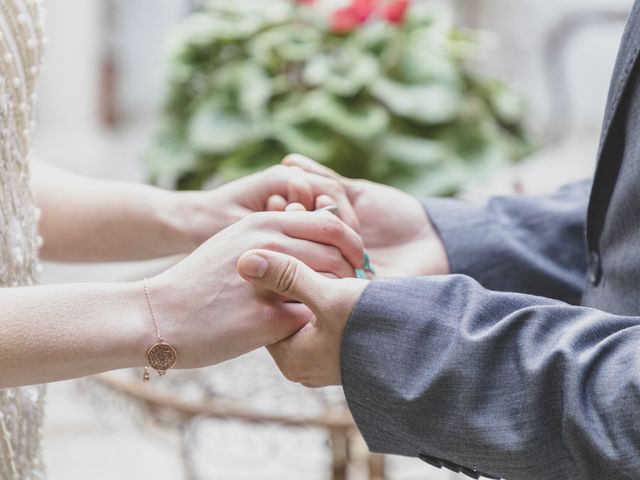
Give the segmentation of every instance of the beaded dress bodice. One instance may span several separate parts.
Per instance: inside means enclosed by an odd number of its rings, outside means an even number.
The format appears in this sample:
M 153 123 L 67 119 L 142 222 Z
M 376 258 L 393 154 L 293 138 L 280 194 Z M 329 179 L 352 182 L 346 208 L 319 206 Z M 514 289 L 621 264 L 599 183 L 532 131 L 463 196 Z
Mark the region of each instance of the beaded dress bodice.
M 0 0 L 0 287 L 31 285 L 36 282 L 39 268 L 38 251 L 41 242 L 37 230 L 39 212 L 34 205 L 29 183 L 30 135 L 34 125 L 33 114 L 35 99 L 34 89 L 42 61 L 43 50 L 46 39 L 43 31 L 44 11 L 41 0 Z M 0 480 L 34 480 L 44 478 L 40 449 L 42 414 L 45 390 L 44 385 L 0 390 Z

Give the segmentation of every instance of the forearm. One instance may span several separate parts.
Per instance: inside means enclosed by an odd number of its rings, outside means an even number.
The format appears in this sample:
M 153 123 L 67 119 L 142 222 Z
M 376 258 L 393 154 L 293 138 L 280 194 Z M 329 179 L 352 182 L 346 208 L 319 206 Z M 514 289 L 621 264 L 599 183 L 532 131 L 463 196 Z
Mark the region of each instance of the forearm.
M 0 289 L 0 388 L 48 382 L 78 377 L 110 370 L 145 365 L 145 350 L 153 340 L 153 325 L 150 320 L 142 285 L 138 283 L 73 284 Z
M 58 261 L 113 261 L 147 259 L 189 252 L 203 239 L 194 239 L 194 222 L 202 221 L 194 193 L 171 192 L 140 184 L 106 181 L 77 176 L 34 161 L 32 172 L 36 202 L 42 212 L 40 228 L 44 241 L 42 252 L 43 258 Z
M 496 197 L 484 202 L 467 202 L 444 199 L 424 199 L 424 205 L 444 242 L 452 272 L 471 276 L 488 289 L 532 294 L 556 299 L 575 304 L 579 303 L 584 287 L 586 275 L 586 245 L 584 236 L 590 188 L 590 182 L 582 182 L 564 188 L 552 195 L 537 197 Z
M 637 478 L 640 474 L 639 366 L 640 318 L 619 316 L 533 296 L 487 291 L 469 277 L 454 276 L 375 282 L 366 290 L 347 327 L 342 348 L 342 382 L 354 416 L 372 450 L 413 456 L 424 455 L 448 465 L 461 465 L 504 478 L 528 480 Z

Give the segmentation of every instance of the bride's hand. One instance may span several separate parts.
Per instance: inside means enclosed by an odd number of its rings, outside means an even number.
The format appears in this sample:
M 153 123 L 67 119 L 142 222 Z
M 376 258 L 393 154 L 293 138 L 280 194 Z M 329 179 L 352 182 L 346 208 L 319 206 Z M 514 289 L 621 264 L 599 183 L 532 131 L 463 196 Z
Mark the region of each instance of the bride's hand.
M 214 236 L 184 260 L 165 272 L 147 281 L 164 338 L 176 348 L 178 355 L 177 368 L 188 368 L 205 366 L 232 358 L 262 346 L 272 344 L 293 334 L 312 319 L 312 313 L 304 306 L 256 289 L 240 277 L 236 269 L 236 262 L 242 253 L 251 249 L 267 249 L 285 253 L 298 258 L 314 270 L 341 278 L 354 276 L 354 268 L 363 268 L 363 245 L 358 234 L 332 213 L 288 212 L 252 214 Z M 150 322 L 148 336 L 141 340 L 140 350 L 143 351 L 154 342 L 154 329 Z M 257 264 L 253 266 L 257 271 L 264 266 Z
M 316 198 L 321 195 L 329 195 L 339 207 L 339 217 L 357 232 L 359 228 L 358 220 L 341 183 L 325 176 L 307 172 L 300 168 L 293 166 L 278 165 L 229 183 L 211 191 L 181 193 L 187 206 L 184 210 L 184 221 L 188 223 L 186 228 L 195 246 L 207 240 L 212 235 L 252 213 L 265 211 L 284 210 L 289 203 L 297 202 L 312 210 Z

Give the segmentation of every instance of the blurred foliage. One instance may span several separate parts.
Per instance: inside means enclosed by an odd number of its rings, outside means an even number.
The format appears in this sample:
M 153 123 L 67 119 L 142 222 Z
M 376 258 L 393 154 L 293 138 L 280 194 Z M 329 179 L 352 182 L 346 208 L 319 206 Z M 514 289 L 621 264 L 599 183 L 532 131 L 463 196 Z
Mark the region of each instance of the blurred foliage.
M 481 33 L 455 28 L 449 11 L 430 2 L 413 3 L 402 18 L 389 21 L 374 13 L 351 27 L 335 23 L 337 13 L 321 1 L 247 0 L 239 1 L 213 0 L 178 26 L 169 41 L 167 69 L 167 96 L 161 123 L 146 156 L 153 180 L 173 182 L 179 188 L 198 188 L 214 174 L 226 181 L 278 162 L 289 152 L 303 153 L 347 176 L 371 179 L 425 194 L 453 194 L 464 184 L 524 156 L 530 147 L 523 125 L 524 105 L 522 97 L 503 83 L 477 73 L 473 63 L 485 53 Z

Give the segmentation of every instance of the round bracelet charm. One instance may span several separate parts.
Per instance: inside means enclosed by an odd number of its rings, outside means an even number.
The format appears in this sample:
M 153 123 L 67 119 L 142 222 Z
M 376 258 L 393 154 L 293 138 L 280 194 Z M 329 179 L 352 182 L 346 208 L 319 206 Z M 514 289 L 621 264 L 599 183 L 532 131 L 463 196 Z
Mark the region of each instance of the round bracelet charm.
M 176 351 L 170 344 L 163 342 L 159 342 L 150 347 L 147 352 L 147 357 L 149 364 L 153 369 L 157 370 L 160 375 L 162 375 L 176 363 L 177 357 Z

